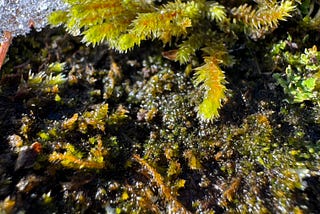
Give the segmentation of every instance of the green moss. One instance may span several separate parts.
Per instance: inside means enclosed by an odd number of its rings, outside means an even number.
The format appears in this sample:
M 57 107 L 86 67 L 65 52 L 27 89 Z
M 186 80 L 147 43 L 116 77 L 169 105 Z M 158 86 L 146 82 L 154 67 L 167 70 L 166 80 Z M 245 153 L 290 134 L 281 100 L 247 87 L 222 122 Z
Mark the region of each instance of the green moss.
M 272 52 L 274 55 L 275 63 L 281 66 L 287 66 L 285 69 L 285 74 L 277 73 L 273 75 L 281 87 L 283 87 L 284 91 L 288 96 L 288 101 L 292 103 L 300 103 L 306 101 L 312 101 L 319 105 L 318 101 L 319 99 L 319 92 L 317 84 L 319 80 L 317 73 L 319 69 L 319 53 L 316 46 L 304 50 L 304 53 L 293 54 L 289 51 L 285 51 L 287 43 L 293 43 L 290 36 L 287 41 L 282 41 L 278 44 L 273 47 Z M 284 61 L 280 62 L 276 59 L 284 59 Z
M 150 0 L 143 5 L 132 5 L 132 1 L 114 1 L 116 7 L 126 11 L 132 11 L 128 15 L 129 25 L 119 26 L 119 31 L 109 31 L 118 35 L 96 35 L 101 27 L 109 28 L 112 23 L 105 19 L 93 26 L 86 26 L 91 19 L 71 19 L 67 28 L 72 32 L 79 30 L 77 24 L 81 25 L 80 31 L 95 43 L 105 42 L 114 47 L 121 41 L 126 48 L 138 42 L 142 47 L 126 54 L 116 54 L 103 45 L 94 48 L 83 45 L 80 40 L 55 30 L 29 37 L 33 41 L 15 39 L 9 57 L 19 64 L 16 68 L 9 62 L 4 65 L 4 71 L 0 86 L 0 136 L 2 140 L 0 163 L 0 211 L 55 213 L 63 212 L 132 213 L 167 213 L 171 212 L 214 213 L 267 213 L 314 212 L 318 211 L 319 157 L 319 131 L 318 78 L 318 53 L 314 48 L 308 49 L 319 42 L 319 33 L 300 23 L 300 13 L 292 12 L 293 1 L 284 1 L 280 3 L 273 1 L 196 1 L 182 2 L 154 1 L 150 8 Z M 205 69 L 198 75 L 205 74 L 211 65 L 217 71 L 224 70 L 225 97 L 217 119 L 206 121 L 199 119 L 197 110 L 208 90 L 206 82 L 209 78 L 199 78 L 200 87 L 195 87 L 194 68 Z M 159 17 L 161 9 L 166 16 L 178 12 L 184 16 L 167 19 L 173 21 L 157 26 L 151 26 L 143 33 L 138 24 L 149 18 Z M 286 6 L 288 10 L 282 11 L 290 22 L 262 21 L 260 16 L 281 10 Z M 313 3 L 295 4 L 297 12 L 303 6 L 302 13 L 305 17 Z M 125 42 L 134 31 L 142 37 L 131 44 Z M 113 11 L 117 23 L 122 23 L 123 11 Z M 71 15 L 78 10 L 87 11 L 86 5 L 74 5 Z M 277 72 L 285 83 L 279 86 L 273 76 Z M 174 27 L 181 24 L 177 31 L 166 34 L 165 27 Z M 104 1 L 93 6 L 105 8 L 112 1 Z M 148 43 L 148 39 L 162 40 L 166 46 L 156 41 Z M 101 9 L 101 17 L 111 15 L 107 12 Z M 31 57 L 30 63 L 22 64 L 27 57 Z M 85 17 L 92 18 L 97 15 L 97 11 Z M 26 56 L 19 55 L 18 49 L 25 51 Z M 13 170 L 19 158 L 19 167 L 17 171 Z M 187 11 L 181 11 L 180 5 L 186 6 Z M 307 96 L 297 97 L 297 91 Z M 32 56 L 31 51 L 39 53 Z
M 241 4 L 236 7 L 230 8 L 218 2 L 211 2 L 203 0 L 183 2 L 179 0 L 161 3 L 160 7 L 152 1 L 148 2 L 114 1 L 99 2 L 91 1 L 84 2 L 74 1 L 65 1 L 71 7 L 65 11 L 54 12 L 48 20 L 55 25 L 63 23 L 69 32 L 74 35 L 83 35 L 83 42 L 94 45 L 105 42 L 111 47 L 121 52 L 125 52 L 139 46 L 143 41 L 157 39 L 173 47 L 168 52 L 164 52 L 164 57 L 182 63 L 189 63 L 192 59 L 196 59 L 195 52 L 199 50 L 205 54 L 204 60 L 205 64 L 197 68 L 195 84 L 205 91 L 203 101 L 197 108 L 199 119 L 204 120 L 212 120 L 218 117 L 218 110 L 221 106 L 221 102 L 225 99 L 226 83 L 224 73 L 220 68 L 220 64 L 231 65 L 225 46 L 232 44 L 237 36 L 230 36 L 230 33 L 236 34 L 243 31 L 254 39 L 260 38 L 277 27 L 280 20 L 285 21 L 295 9 L 295 3 L 291 1 L 260 1 L 255 8 L 247 4 Z M 208 26 L 218 26 L 213 28 L 208 30 Z

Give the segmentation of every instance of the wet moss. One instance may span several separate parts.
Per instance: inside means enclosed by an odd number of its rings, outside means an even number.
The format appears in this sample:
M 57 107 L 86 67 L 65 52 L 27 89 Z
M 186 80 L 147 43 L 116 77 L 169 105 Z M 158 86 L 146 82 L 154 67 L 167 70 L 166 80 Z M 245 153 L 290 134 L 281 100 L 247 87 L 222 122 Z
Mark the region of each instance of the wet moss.
M 1 148 L 0 169 L 0 210 L 7 212 L 39 212 L 46 213 L 61 212 L 76 213 L 80 212 L 155 213 L 177 210 L 187 213 L 251 213 L 314 212 L 319 209 L 319 146 L 319 107 L 316 102 L 289 103 L 282 100 L 287 97 L 267 71 L 272 70 L 271 55 L 265 63 L 247 58 L 259 52 L 259 48 L 249 47 L 235 51 L 235 56 L 246 54 L 238 60 L 243 61 L 240 74 L 228 69 L 229 92 L 220 119 L 209 123 L 198 121 L 195 108 L 201 101 L 202 92 L 194 87 L 194 82 L 186 68 L 162 58 L 158 50 L 150 49 L 147 43 L 143 50 L 124 55 L 106 51 L 106 47 L 91 48 L 81 45 L 77 38 L 72 38 L 53 30 L 33 35 L 41 54 L 27 57 L 39 57 L 15 69 L 12 63 L 5 64 L 2 76 L 0 95 L 0 116 Z M 28 38 L 19 38 L 13 43 L 10 58 L 16 54 L 17 64 L 26 57 L 15 52 L 18 47 L 28 48 Z M 60 76 L 63 80 L 51 85 L 49 80 Z M 262 72 L 253 71 L 257 62 Z M 269 37 L 260 44 L 272 43 Z M 63 64 L 63 68 L 55 68 Z

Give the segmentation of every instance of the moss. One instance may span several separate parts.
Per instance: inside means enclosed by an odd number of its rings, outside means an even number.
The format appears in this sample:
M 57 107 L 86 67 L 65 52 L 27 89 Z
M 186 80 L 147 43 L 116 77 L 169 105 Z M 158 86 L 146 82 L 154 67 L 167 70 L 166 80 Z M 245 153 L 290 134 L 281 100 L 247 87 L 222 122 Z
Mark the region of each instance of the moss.
M 232 44 L 236 37 L 231 35 L 243 31 L 253 39 L 258 39 L 279 26 L 279 20 L 285 21 L 295 9 L 295 1 L 259 1 L 256 7 L 245 3 L 232 8 L 217 2 L 209 2 L 204 0 L 185 2 L 178 0 L 162 3 L 160 7 L 152 1 L 146 2 L 109 1 L 97 3 L 93 1 L 82 2 L 80 7 L 78 1 L 65 1 L 69 6 L 68 10 L 54 12 L 49 19 L 53 25 L 64 24 L 69 32 L 74 35 L 83 35 L 83 42 L 95 45 L 106 41 L 110 47 L 122 52 L 128 51 L 139 45 L 144 41 L 158 39 L 164 44 L 169 44 L 174 49 L 164 52 L 164 57 L 182 63 L 190 63 L 191 59 L 196 59 L 195 52 L 200 50 L 204 55 L 204 65 L 197 68 L 195 84 L 205 91 L 203 101 L 197 108 L 199 118 L 203 120 L 212 120 L 219 116 L 218 110 L 225 96 L 226 89 L 224 72 L 220 68 L 221 64 L 228 65 L 232 64 L 225 46 Z M 178 43 L 176 50 L 173 43 Z M 208 31 L 208 26 L 213 26 Z M 177 38 L 176 42 L 172 41 Z
M 305 61 L 301 63 L 302 58 L 316 52 L 311 47 L 320 40 L 318 33 L 296 24 L 299 14 L 272 32 L 263 32 L 264 39 L 253 42 L 243 30 L 246 15 L 234 10 L 233 15 L 239 17 L 228 32 L 224 25 L 227 17 L 234 17 L 226 9 L 245 4 L 256 13 L 263 9 L 261 5 L 248 1 L 219 1 L 219 4 L 207 1 L 211 14 L 204 19 L 213 19 L 212 27 L 215 32 L 208 32 L 215 41 L 228 41 L 221 52 L 234 55 L 234 67 L 223 67 L 227 89 L 219 118 L 211 122 L 199 120 L 196 109 L 202 102 L 205 91 L 195 87 L 193 68 L 202 64 L 203 45 L 196 42 L 204 33 L 199 26 L 190 31 L 193 39 L 181 37 L 171 44 L 179 49 L 164 47 L 155 41 L 141 43 L 141 48 L 126 54 L 119 54 L 108 50 L 106 45 L 91 48 L 80 43 L 81 38 L 73 38 L 58 30 L 48 30 L 25 39 L 16 37 L 9 55 L 11 60 L 5 64 L 0 89 L 0 137 L 3 142 L 0 146 L 0 211 L 43 213 L 77 212 L 118 213 L 164 213 L 176 210 L 187 213 L 247 213 L 316 212 L 319 208 L 319 117 L 319 106 L 316 99 L 306 99 L 301 102 L 286 102 L 289 96 L 271 75 L 276 72 L 287 81 L 285 69 L 289 64 L 296 74 L 305 78 L 318 74 L 312 68 L 317 62 Z M 26 61 L 30 57 L 30 61 L 15 68 L 13 64 Z M 250 32 L 256 32 L 260 29 L 250 25 Z M 156 1 L 155 6 L 164 5 L 166 1 Z M 18 54 L 17 49 L 25 50 L 27 55 Z M 30 46 L 29 39 L 35 45 L 33 50 Z M 38 52 L 30 56 L 30 50 Z M 211 13 L 220 13 L 219 17 Z

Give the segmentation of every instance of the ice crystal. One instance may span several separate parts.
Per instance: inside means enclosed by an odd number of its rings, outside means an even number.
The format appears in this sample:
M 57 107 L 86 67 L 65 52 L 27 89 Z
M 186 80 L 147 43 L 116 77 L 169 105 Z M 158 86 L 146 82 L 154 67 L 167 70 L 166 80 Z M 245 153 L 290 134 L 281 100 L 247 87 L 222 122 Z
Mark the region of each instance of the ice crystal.
M 6 31 L 11 32 L 13 37 L 20 35 L 24 35 L 30 32 L 30 24 L 39 32 L 47 23 L 47 17 L 52 11 L 60 9 L 64 9 L 66 6 L 62 0 L 0 0 L 0 41 L 1 43 L 4 39 L 3 33 Z

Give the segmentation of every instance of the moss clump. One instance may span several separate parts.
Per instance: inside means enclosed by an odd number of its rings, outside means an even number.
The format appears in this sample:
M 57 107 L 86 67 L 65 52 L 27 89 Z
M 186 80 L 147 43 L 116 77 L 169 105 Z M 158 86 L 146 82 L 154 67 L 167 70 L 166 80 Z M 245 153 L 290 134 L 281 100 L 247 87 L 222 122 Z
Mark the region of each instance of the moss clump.
M 301 8 L 312 4 L 302 4 L 286 1 L 280 3 L 273 1 L 222 1 L 216 2 L 202 1 L 176 2 L 154 1 L 154 7 L 145 7 L 144 15 L 158 15 L 156 8 L 162 8 L 167 16 L 170 5 L 175 12 L 177 5 L 205 4 L 209 6 L 198 18 L 190 18 L 192 26 L 186 28 L 186 35 L 163 47 L 161 43 L 144 41 L 140 48 L 126 54 L 117 54 L 104 45 L 93 48 L 83 45 L 78 38 L 73 38 L 60 31 L 52 30 L 37 34 L 32 39 L 38 53 L 28 63 L 20 65 L 16 68 L 10 63 L 5 64 L 0 89 L 0 118 L 0 136 L 4 143 L 0 145 L 0 209 L 15 212 L 45 213 L 76 212 L 145 213 L 175 212 L 194 213 L 238 213 L 317 212 L 319 208 L 319 130 L 319 108 L 317 87 L 312 87 L 311 96 L 305 96 L 296 103 L 294 93 L 284 93 L 284 88 L 300 91 L 303 84 L 291 82 L 284 70 L 290 65 L 293 76 L 301 79 L 316 78 L 318 65 L 317 58 L 318 51 L 312 48 L 320 39 L 318 32 L 309 29 L 302 19 L 308 12 L 295 13 Z M 200 120 L 196 109 L 203 101 L 203 96 L 209 88 L 198 89 L 193 74 L 197 72 L 202 86 L 213 77 L 211 73 L 221 73 L 223 67 L 224 75 L 223 82 L 229 90 L 225 90 L 224 107 L 219 111 L 220 117 L 216 120 Z M 294 18 L 285 23 L 276 21 L 262 22 L 260 14 L 269 15 L 268 4 L 273 6 L 271 12 L 276 12 L 288 4 L 296 6 L 290 13 Z M 19 63 L 32 55 L 22 56 L 15 50 L 30 50 L 28 39 L 17 38 L 9 55 L 11 60 L 16 59 Z M 119 37 L 127 35 L 136 27 L 129 24 Z M 272 76 L 277 72 L 286 83 L 282 85 Z M 198 39 L 206 35 L 210 37 L 203 45 Z M 257 26 L 245 22 L 252 15 Z M 168 26 L 177 24 L 178 17 L 174 17 Z M 234 8 L 241 7 L 246 11 L 252 11 L 251 15 Z M 210 69 L 209 79 L 202 77 Z M 112 2 L 95 3 L 97 7 Z M 79 30 L 87 30 L 92 26 L 83 27 Z M 234 63 L 234 67 L 223 66 Z M 287 30 L 293 39 L 288 38 Z M 205 19 L 204 25 L 199 23 Z
M 320 83 L 319 74 L 319 63 L 320 55 L 315 45 L 311 48 L 305 49 L 303 53 L 298 53 L 294 54 L 287 50 L 286 51 L 287 44 L 294 44 L 296 47 L 296 43 L 293 42 L 291 36 L 285 41 L 281 41 L 273 47 L 272 51 L 274 56 L 273 56 L 276 66 L 286 66 L 285 70 L 285 74 L 275 73 L 274 76 L 277 80 L 279 84 L 283 88 L 285 93 L 289 96 L 287 100 L 292 103 L 300 103 L 306 101 L 311 101 L 318 105 Z
M 241 2 L 233 7 L 222 3 L 203 0 L 183 2 L 179 0 L 157 4 L 153 1 L 140 1 L 136 2 L 126 1 L 116 1 L 112 0 L 100 2 L 90 1 L 84 2 L 71 0 L 66 2 L 69 6 L 68 10 L 54 12 L 49 19 L 53 25 L 64 24 L 69 32 L 74 35 L 83 35 L 83 42 L 95 45 L 106 41 L 110 47 L 124 52 L 140 45 L 143 41 L 156 39 L 171 46 L 171 50 L 164 52 L 166 58 L 177 61 L 181 64 L 190 63 L 192 59 L 197 60 L 195 52 L 200 51 L 204 54 L 204 65 L 196 68 L 195 83 L 204 93 L 204 99 L 197 109 L 199 118 L 203 120 L 212 120 L 219 116 L 218 110 L 221 106 L 221 102 L 225 99 L 225 75 L 219 65 L 233 65 L 227 50 L 228 46 L 234 44 L 237 38 L 236 34 L 244 32 L 252 38 L 257 39 L 277 28 L 280 20 L 285 21 L 295 9 L 295 2 L 287 0 L 279 3 L 275 0 L 269 1 L 259 1 L 256 6 Z

